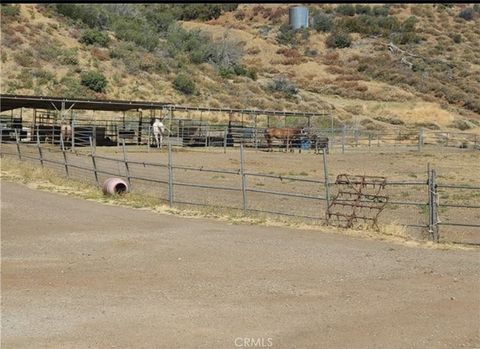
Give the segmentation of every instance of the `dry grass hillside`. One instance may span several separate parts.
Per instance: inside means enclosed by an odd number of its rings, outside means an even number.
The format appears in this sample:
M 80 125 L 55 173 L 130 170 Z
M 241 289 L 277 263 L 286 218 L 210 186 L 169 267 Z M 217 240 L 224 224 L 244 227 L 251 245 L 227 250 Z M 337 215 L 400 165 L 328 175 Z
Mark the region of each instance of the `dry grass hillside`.
M 108 45 L 89 44 L 82 39 L 89 26 L 59 13 L 54 6 L 23 4 L 14 12 L 2 5 L 1 30 L 1 92 L 5 93 L 161 101 L 196 106 L 275 109 L 280 110 L 331 111 L 338 119 L 348 123 L 359 122 L 365 129 L 382 129 L 392 127 L 428 127 L 433 129 L 458 130 L 480 133 L 480 13 L 473 11 L 473 18 L 466 20 L 458 15 L 469 5 L 393 5 L 388 8 L 390 20 L 394 17 L 405 29 L 408 18 L 415 15 L 415 28 L 404 41 L 396 42 L 393 52 L 387 46 L 391 38 L 375 33 L 360 33 L 355 28 L 362 15 L 340 15 L 334 4 L 310 6 L 312 15 L 318 13 L 329 16 L 339 23 L 334 31 L 350 28 L 351 45 L 344 48 L 333 48 L 326 46 L 332 30 L 323 31 L 312 28 L 290 35 L 283 25 L 288 22 L 288 4 L 240 5 L 209 20 L 178 20 L 177 24 L 187 32 L 201 30 L 217 49 L 230 49 L 240 72 L 230 73 L 211 61 L 194 59 L 196 52 L 181 47 L 182 36 L 175 41 L 175 32 L 158 36 L 158 47 L 146 49 L 127 41 L 118 27 L 98 29 L 109 38 Z M 86 71 L 98 72 L 106 78 L 106 88 L 96 92 L 81 82 Z M 196 85 L 193 91 L 182 91 L 172 83 L 182 73 Z M 133 11 L 133 4 L 128 7 L 115 9 L 117 15 Z M 283 29 L 287 38 L 278 40 Z M 144 37 L 153 37 L 152 33 L 144 33 Z M 366 21 L 374 16 L 364 16 Z M 383 5 L 371 5 L 372 9 Z M 173 53 L 172 42 L 177 50 Z

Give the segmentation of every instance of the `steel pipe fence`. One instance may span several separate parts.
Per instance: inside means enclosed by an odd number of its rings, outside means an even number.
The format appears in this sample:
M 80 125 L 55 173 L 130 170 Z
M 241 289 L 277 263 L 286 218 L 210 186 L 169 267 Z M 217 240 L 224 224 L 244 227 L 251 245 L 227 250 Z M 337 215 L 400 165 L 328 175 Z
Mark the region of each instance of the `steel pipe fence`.
M 328 137 L 329 149 L 336 152 L 358 152 L 384 150 L 416 149 L 420 151 L 425 147 L 431 146 L 464 148 L 480 150 L 480 137 L 474 133 L 462 132 L 446 132 L 427 129 L 411 130 L 400 129 L 385 131 L 365 130 L 350 126 L 324 128 L 310 127 L 304 127 L 308 132 L 309 140 L 314 136 Z M 165 143 L 184 146 L 221 147 L 225 148 L 242 144 L 246 147 L 260 149 L 268 148 L 264 133 L 266 128 L 257 124 L 232 123 L 226 124 L 212 124 L 208 122 L 195 119 L 178 119 L 165 117 L 164 121 L 166 126 Z M 119 148 L 124 140 L 127 145 L 144 145 L 148 149 L 155 144 L 151 124 L 152 117 L 117 120 L 103 120 L 92 118 L 70 116 L 64 120 L 64 126 L 68 126 L 72 136 L 64 139 L 66 148 L 85 147 L 89 146 L 90 136 L 95 145 L 117 145 Z M 40 113 L 36 121 L 31 125 L 23 127 L 20 119 L 15 123 L 2 123 L 2 134 L 6 140 L 15 141 L 14 130 L 19 131 L 21 143 L 36 143 L 39 137 L 41 143 L 60 144 L 61 126 L 57 119 L 49 118 L 42 118 Z M 298 141 L 290 146 L 283 141 L 274 139 L 273 147 L 280 149 L 290 148 L 299 149 L 305 148 L 314 149 L 313 141 L 310 145 Z M 290 126 L 302 126 L 298 123 Z M 287 113 L 277 115 L 291 115 Z M 304 116 L 310 116 L 307 112 Z
M 330 197 L 335 194 L 336 183 L 327 177 L 328 156 L 323 151 L 323 178 L 301 178 L 296 176 L 248 171 L 246 157 L 255 153 L 247 152 L 242 144 L 240 148 L 238 169 L 223 169 L 200 166 L 196 167 L 175 162 L 172 144 L 167 146 L 168 158 L 167 162 L 149 162 L 128 159 L 128 148 L 122 141 L 122 156 L 116 158 L 98 154 L 90 135 L 89 142 L 90 153 L 84 154 L 65 147 L 61 138 L 60 146 L 45 146 L 38 141 L 34 144 L 21 143 L 18 135 L 15 141 L 3 141 L 0 156 L 36 163 L 43 167 L 51 168 L 67 177 L 90 181 L 98 186 L 109 176 L 118 176 L 128 180 L 132 191 L 144 194 L 155 195 L 172 206 L 176 204 L 189 204 L 210 207 L 220 206 L 246 212 L 256 212 L 310 219 L 326 222 L 326 214 Z M 386 210 L 384 223 L 395 221 L 401 225 L 412 228 L 419 228 L 428 232 L 431 239 L 438 242 L 441 238 L 441 226 L 473 228 L 476 233 L 480 232 L 480 223 L 475 222 L 475 218 L 480 218 L 478 200 L 480 196 L 480 187 L 466 184 L 437 183 L 437 175 L 434 169 L 428 168 L 426 181 L 408 181 L 394 180 L 386 182 L 390 197 Z M 404 200 L 402 188 L 418 188 L 418 191 L 410 190 L 414 200 Z M 454 198 L 460 198 L 463 202 L 456 202 L 451 198 L 444 201 L 452 191 L 461 191 L 469 193 L 462 196 L 455 194 Z M 398 222 L 397 216 L 406 216 L 406 220 Z M 462 214 L 457 215 L 455 209 L 462 209 Z M 255 183 L 255 179 L 262 179 L 263 183 Z M 221 179 L 207 175 L 221 175 Z M 354 199 L 337 200 L 348 202 Z M 465 210 L 472 210 L 468 215 Z M 460 221 L 458 217 L 465 218 Z

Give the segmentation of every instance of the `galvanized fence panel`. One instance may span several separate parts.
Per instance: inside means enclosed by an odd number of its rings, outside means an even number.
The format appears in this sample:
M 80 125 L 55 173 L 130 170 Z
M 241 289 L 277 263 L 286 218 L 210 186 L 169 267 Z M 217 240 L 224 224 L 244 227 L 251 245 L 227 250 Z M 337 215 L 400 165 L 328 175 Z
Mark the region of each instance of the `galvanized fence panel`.
M 122 144 L 121 151 L 115 156 L 97 155 L 94 144 L 89 139 L 90 152 L 85 154 L 71 149 L 66 149 L 60 136 L 60 145 L 44 146 L 38 141 L 34 144 L 22 144 L 18 137 L 13 141 L 6 141 L 2 144 L 1 155 L 37 164 L 54 170 L 63 175 L 89 182 L 98 185 L 110 176 L 118 176 L 130 181 L 132 191 L 156 197 L 172 205 L 179 204 L 200 205 L 220 210 L 231 209 L 247 212 L 271 214 L 325 222 L 328 203 L 336 193 L 336 183 L 328 177 L 328 156 L 323 152 L 323 159 L 318 162 L 318 173 L 323 173 L 322 177 L 279 174 L 266 170 L 262 172 L 249 170 L 250 161 L 254 161 L 255 150 L 243 148 L 229 153 L 230 161 L 224 168 L 186 164 L 179 161 L 181 153 L 176 154 L 170 144 L 167 149 L 167 157 L 163 156 L 158 162 L 149 162 L 130 159 L 128 155 L 128 148 Z M 393 223 L 428 232 L 430 238 L 436 241 L 442 238 L 444 229 L 460 228 L 472 230 L 472 234 L 478 234 L 480 226 L 480 207 L 479 203 L 480 187 L 461 184 L 437 183 L 435 170 L 429 169 L 425 180 L 407 181 L 396 180 L 385 183 L 389 198 L 388 204 L 380 219 L 380 224 L 384 225 Z

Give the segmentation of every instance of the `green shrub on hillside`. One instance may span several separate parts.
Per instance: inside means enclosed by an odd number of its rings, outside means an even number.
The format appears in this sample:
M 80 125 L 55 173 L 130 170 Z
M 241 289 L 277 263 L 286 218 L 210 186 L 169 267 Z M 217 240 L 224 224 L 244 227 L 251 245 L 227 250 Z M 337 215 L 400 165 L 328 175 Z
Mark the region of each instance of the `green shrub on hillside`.
M 106 91 L 107 84 L 107 80 L 105 76 L 101 73 L 97 71 L 88 71 L 81 74 L 81 84 L 96 92 L 102 92 L 102 93 Z
M 355 7 L 351 4 L 341 4 L 343 5 L 339 5 L 335 8 L 335 12 L 346 16 L 354 16 L 356 11 L 355 12 Z
M 161 33 L 165 33 L 168 29 L 171 24 L 175 22 L 176 18 L 175 14 L 170 11 L 166 11 L 156 8 L 160 5 L 152 5 L 147 7 L 147 11 L 145 15 L 148 21 L 156 28 L 157 32 Z
M 352 40 L 350 36 L 350 35 L 342 33 L 332 33 L 327 37 L 326 42 L 327 47 L 332 48 L 346 48 L 351 46 Z
M 269 83 L 267 87 L 270 91 L 275 92 L 281 92 L 285 94 L 289 97 L 292 97 L 298 93 L 299 91 L 298 87 L 287 79 L 286 77 L 278 77 L 276 78 L 275 78 Z
M 307 28 L 303 28 L 297 29 L 293 29 L 293 27 L 288 24 L 284 24 L 279 28 L 279 32 L 277 34 L 276 39 L 279 44 L 286 45 L 295 46 L 299 44 L 303 43 L 308 39 L 310 34 Z
M 92 29 L 86 29 L 82 34 L 81 39 L 80 37 L 80 42 L 84 43 L 88 45 L 98 45 L 103 47 L 107 47 L 109 43 L 110 39 L 106 33 L 98 30 Z
M 190 95 L 194 93 L 196 88 L 195 85 L 194 81 L 190 79 L 187 75 L 183 74 L 179 74 L 175 79 L 173 82 L 173 86 L 176 90 L 188 95 Z
M 231 78 L 234 76 L 245 76 L 253 80 L 257 80 L 257 75 L 255 71 L 249 69 L 244 66 L 239 64 L 236 64 L 230 67 L 220 67 L 219 70 L 219 75 L 223 78 Z
M 80 97 L 92 97 L 93 93 L 89 90 L 83 85 L 81 83 L 75 76 L 69 75 L 65 75 L 67 76 L 62 77 L 59 83 L 58 90 L 59 95 L 69 98 Z
M 350 33 L 357 33 L 370 36 L 373 35 L 380 35 L 391 40 L 395 43 L 400 44 L 413 43 L 417 43 L 420 41 L 420 37 L 416 33 L 416 26 L 417 20 L 415 16 L 411 16 L 402 22 L 398 20 L 396 16 L 382 16 L 378 17 L 367 15 L 359 15 L 352 17 L 343 17 L 336 20 L 335 27 L 339 31 L 344 31 Z
M 468 21 L 469 21 L 473 20 L 475 16 L 475 12 L 473 8 L 465 8 L 459 13 L 459 17 L 460 17 Z
M 118 38 L 122 40 L 127 41 L 133 42 L 139 46 L 149 51 L 153 51 L 157 47 L 159 43 L 158 35 L 154 29 L 154 28 L 149 25 L 148 24 L 136 19 L 128 19 L 130 20 L 125 19 L 119 19 L 114 21 L 112 25 L 115 32 Z
M 99 28 L 103 29 L 115 27 L 114 23 L 121 21 L 131 22 L 136 21 L 145 27 L 154 28 L 154 31 L 158 33 L 165 32 L 170 24 L 177 20 L 208 20 L 218 18 L 222 12 L 233 11 L 237 8 L 238 4 L 203 4 L 199 3 L 187 4 L 151 4 L 147 5 L 117 4 L 78 4 L 64 3 L 54 5 L 55 9 L 60 13 L 76 21 L 80 21 L 92 28 Z M 132 22 L 127 25 L 132 27 Z
M 355 10 L 356 14 L 362 14 L 369 15 L 371 12 L 372 11 L 370 6 L 368 5 L 364 5 L 358 4 L 356 5 L 355 6 Z
M 472 127 L 471 123 L 465 120 L 457 119 L 455 119 L 450 125 L 450 127 L 455 128 L 456 128 L 463 131 L 471 129 Z
M 373 6 L 373 10 L 372 11 L 373 15 L 378 16 L 388 16 L 390 12 L 390 9 L 388 5 L 383 5 L 385 6 Z
M 63 52 L 62 48 L 56 43 L 54 42 L 42 43 L 38 42 L 37 44 L 32 47 L 36 50 L 37 57 L 49 62 L 56 62 L 62 54 Z
M 24 51 L 15 52 L 13 55 L 15 62 L 21 66 L 26 67 L 30 67 L 35 65 L 36 61 L 36 60 L 32 51 L 28 49 Z
M 214 4 L 184 4 L 180 5 L 182 9 L 179 19 L 184 20 L 193 20 L 197 19 L 207 21 L 205 20 L 215 19 L 219 17 L 221 13 L 221 9 L 220 5 Z
M 192 31 L 188 31 L 176 25 L 172 25 L 168 30 L 167 37 L 167 48 L 171 56 L 174 57 L 181 53 L 185 53 L 190 56 L 192 62 L 197 64 L 207 62 L 213 54 L 213 49 L 211 46 L 211 40 L 204 34 L 197 30 Z
M 404 32 L 411 32 L 415 31 L 415 27 L 417 22 L 418 22 L 417 18 L 414 16 L 410 16 L 403 22 L 401 26 L 401 30 Z
M 277 34 L 276 39 L 278 43 L 283 44 L 285 45 L 290 44 L 294 41 L 295 35 L 295 31 L 291 26 L 287 24 L 283 24 L 280 28 L 278 33 Z
M 110 15 L 106 8 L 102 5 L 86 4 L 80 4 L 63 3 L 55 5 L 56 9 L 59 13 L 76 21 L 80 21 L 92 28 L 97 28 L 106 29 L 109 24 Z
M 10 17 L 15 17 L 19 15 L 20 13 L 20 7 L 17 5 L 13 5 L 1 4 L 0 9 L 1 16 Z
M 457 33 L 452 35 L 452 40 L 456 43 L 460 43 L 462 42 L 462 38 L 461 34 Z
M 213 63 L 216 67 L 231 68 L 238 64 L 243 56 L 243 51 L 241 47 L 238 43 L 229 40 L 226 36 L 220 41 L 213 43 L 209 36 L 197 30 L 188 31 L 173 24 L 169 29 L 167 35 L 167 43 L 166 45 L 168 52 L 172 58 L 177 57 L 188 57 L 190 61 L 195 64 L 207 63 Z
M 78 62 L 77 51 L 74 49 L 64 49 L 62 53 L 58 56 L 58 61 L 63 64 L 68 65 L 78 65 L 79 61 Z
M 332 29 L 334 25 L 333 21 L 330 16 L 322 12 L 319 12 L 313 16 L 313 27 L 316 31 L 321 32 L 330 32 Z

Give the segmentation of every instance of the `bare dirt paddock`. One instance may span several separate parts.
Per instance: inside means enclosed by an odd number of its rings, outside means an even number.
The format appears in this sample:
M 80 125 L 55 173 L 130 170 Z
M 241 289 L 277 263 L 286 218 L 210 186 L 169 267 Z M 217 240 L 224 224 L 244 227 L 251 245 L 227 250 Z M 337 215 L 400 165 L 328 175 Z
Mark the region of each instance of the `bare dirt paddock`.
M 440 147 L 425 147 L 420 154 L 416 148 L 374 148 L 362 148 L 357 152 L 351 150 L 343 155 L 337 150 L 328 156 L 328 177 L 330 182 L 334 182 L 338 174 L 385 176 L 389 182 L 415 182 L 420 185 L 401 185 L 387 186 L 386 192 L 390 203 L 378 218 L 381 225 L 414 225 L 423 226 L 427 224 L 428 208 L 427 164 L 436 170 L 438 184 L 461 184 L 480 187 L 480 151 Z M 302 216 L 325 218 L 326 202 L 296 197 L 290 197 L 267 194 L 259 191 L 269 191 L 325 197 L 323 157 L 308 151 L 289 153 L 279 151 L 269 152 L 247 148 L 245 152 L 245 173 L 257 173 L 283 177 L 279 179 L 248 175 L 246 179 L 248 210 L 271 211 Z M 225 187 L 236 190 L 205 189 L 174 185 L 174 202 L 187 202 L 219 207 L 242 209 L 241 179 L 238 173 L 240 166 L 240 148 L 227 148 L 226 152 L 217 148 L 175 148 L 173 155 L 173 166 L 232 171 L 232 175 L 174 168 L 173 175 L 175 182 Z M 471 190 L 447 188 L 440 188 L 438 202 L 441 206 L 439 210 L 439 221 L 446 223 L 480 224 L 479 189 Z M 167 151 L 153 148 L 148 153 L 145 147 L 128 147 L 128 159 L 137 162 L 129 165 L 130 174 L 134 176 L 167 180 L 169 171 L 164 167 L 146 166 L 142 163 L 154 162 L 167 165 Z M 439 227 L 441 240 L 480 244 L 480 227 L 443 226 Z M 132 179 L 133 189 L 164 199 L 168 198 L 168 185 Z M 123 164 L 99 159 L 96 165 L 125 177 L 126 173 Z M 97 148 L 97 154 L 123 159 L 122 148 Z M 409 227 L 406 232 L 414 239 L 428 238 L 425 228 Z M 334 197 L 338 189 L 332 185 L 330 195 Z M 417 203 L 415 205 L 394 204 L 395 202 Z M 108 175 L 100 175 L 100 180 L 104 180 Z M 460 205 L 460 207 L 443 207 L 447 205 Z M 476 209 L 462 206 L 475 205 Z M 86 166 L 92 166 L 89 158 Z M 296 177 L 299 181 L 287 179 Z M 88 178 L 94 179 L 91 173 Z M 72 155 L 69 159 L 75 160 Z M 305 182 L 311 180 L 318 182 Z
M 275 348 L 472 348 L 479 347 L 480 263 L 478 248 L 445 250 L 414 247 L 311 231 L 243 225 L 235 225 L 203 219 L 189 219 L 106 205 L 51 193 L 32 190 L 22 185 L 2 181 L 2 348 L 234 348 L 253 343 Z

